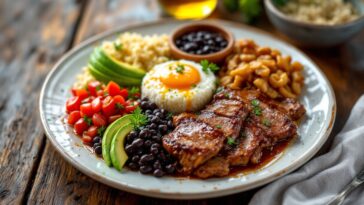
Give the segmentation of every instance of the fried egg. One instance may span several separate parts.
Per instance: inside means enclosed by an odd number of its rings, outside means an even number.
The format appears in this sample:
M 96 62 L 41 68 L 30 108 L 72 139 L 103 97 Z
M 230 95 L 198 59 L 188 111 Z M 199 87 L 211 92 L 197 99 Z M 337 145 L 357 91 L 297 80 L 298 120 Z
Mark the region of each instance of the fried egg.
M 177 61 L 169 61 L 155 66 L 152 70 L 147 73 L 142 82 L 142 97 L 147 97 L 151 101 L 156 103 L 161 108 L 163 108 L 173 113 L 190 112 L 197 111 L 203 108 L 211 99 L 216 88 L 216 76 L 209 70 L 203 71 L 202 66 L 199 64 L 191 61 L 183 60 Z

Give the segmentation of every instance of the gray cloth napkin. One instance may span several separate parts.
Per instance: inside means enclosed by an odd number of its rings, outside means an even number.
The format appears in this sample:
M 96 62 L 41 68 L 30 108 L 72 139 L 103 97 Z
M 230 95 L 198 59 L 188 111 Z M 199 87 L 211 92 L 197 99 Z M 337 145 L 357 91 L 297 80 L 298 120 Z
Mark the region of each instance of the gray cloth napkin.
M 308 204 L 306 205 L 317 204 L 326 204 L 349 183 L 364 166 L 364 95 L 357 102 L 352 111 L 349 118 L 341 132 L 335 137 L 331 148 L 329 152 L 310 161 L 302 167 L 293 173 L 281 178 L 265 187 L 255 194 L 249 205 L 262 205 L 269 204 L 274 205 L 278 204 L 291 205 Z M 343 203 L 348 205 L 356 204 L 364 205 L 364 185 L 354 190 L 346 199 Z

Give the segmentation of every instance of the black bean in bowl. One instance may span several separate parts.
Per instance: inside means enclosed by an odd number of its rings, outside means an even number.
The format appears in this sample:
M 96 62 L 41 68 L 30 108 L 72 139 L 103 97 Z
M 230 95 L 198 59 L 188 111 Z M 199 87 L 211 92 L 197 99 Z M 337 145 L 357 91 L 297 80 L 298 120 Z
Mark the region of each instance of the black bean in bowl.
M 228 43 L 228 41 L 219 33 L 214 32 L 210 31 L 194 31 L 182 35 L 176 39 L 174 43 L 179 49 L 183 51 L 191 54 L 204 55 L 215 53 L 227 47 Z
M 157 177 L 161 177 L 167 174 L 172 174 L 176 171 L 177 161 L 162 147 L 162 137 L 174 129 L 171 116 L 169 116 L 167 111 L 163 109 L 159 109 L 156 105 L 145 98 L 140 103 L 142 111 L 148 118 L 148 123 L 145 125 L 129 133 L 126 138 L 125 149 L 128 155 L 128 160 L 126 164 L 131 170 L 139 170 L 140 173 L 145 174 L 151 174 Z

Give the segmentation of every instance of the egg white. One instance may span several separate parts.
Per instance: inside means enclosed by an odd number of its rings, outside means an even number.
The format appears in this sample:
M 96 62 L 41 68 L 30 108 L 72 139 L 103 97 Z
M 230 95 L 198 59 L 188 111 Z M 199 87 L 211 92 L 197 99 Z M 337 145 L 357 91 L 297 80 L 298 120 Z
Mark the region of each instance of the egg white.
M 164 108 L 168 111 L 175 113 L 179 113 L 187 111 L 191 112 L 200 110 L 210 101 L 216 88 L 216 78 L 214 74 L 210 71 L 204 72 L 201 65 L 197 63 L 191 61 L 183 60 L 177 61 L 170 61 L 160 64 L 156 65 L 152 70 L 147 73 L 142 82 L 142 97 L 147 97 L 151 101 L 156 103 L 160 108 Z M 172 72 L 169 68 L 171 64 L 178 63 L 189 65 L 194 68 L 199 72 L 200 76 L 200 82 L 191 88 L 186 90 L 182 90 L 169 88 L 165 85 L 159 80 L 161 76 L 169 75 L 167 73 Z

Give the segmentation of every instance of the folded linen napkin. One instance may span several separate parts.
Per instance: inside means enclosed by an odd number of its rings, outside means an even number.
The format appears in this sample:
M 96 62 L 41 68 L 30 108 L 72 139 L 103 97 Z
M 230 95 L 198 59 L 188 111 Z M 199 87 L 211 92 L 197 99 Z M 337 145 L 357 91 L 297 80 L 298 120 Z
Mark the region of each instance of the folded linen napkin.
M 337 194 L 342 191 L 347 184 L 357 175 L 364 166 L 364 94 L 357 102 L 354 107 L 347 122 L 341 132 L 335 137 L 331 148 L 329 152 L 310 161 L 302 167 L 293 173 L 286 176 L 270 184 L 256 193 L 248 205 L 263 205 L 267 204 L 272 205 L 296 205 L 303 204 L 307 205 L 316 204 L 326 204 Z M 346 199 L 343 204 L 351 205 L 356 204 L 364 205 L 364 186 L 360 186 L 350 194 Z

